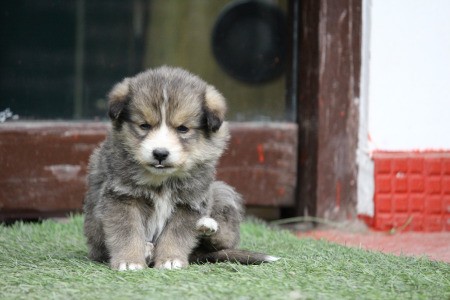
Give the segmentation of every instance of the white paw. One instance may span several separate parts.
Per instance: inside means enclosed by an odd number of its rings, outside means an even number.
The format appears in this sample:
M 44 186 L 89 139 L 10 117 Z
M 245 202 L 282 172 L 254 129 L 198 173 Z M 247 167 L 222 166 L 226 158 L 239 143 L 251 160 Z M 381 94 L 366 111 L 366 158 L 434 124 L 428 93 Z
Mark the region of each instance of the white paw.
M 120 271 L 133 270 L 140 270 L 144 269 L 144 265 L 143 265 L 139 263 L 132 263 L 120 262 L 117 269 Z
M 174 260 L 168 260 L 163 263 L 158 267 L 161 269 L 168 269 L 166 270 L 180 269 L 184 267 L 185 266 L 181 260 L 177 259 L 172 259 Z
M 218 223 L 213 219 L 209 217 L 201 217 L 203 218 L 199 219 L 196 225 L 196 230 L 207 236 L 211 235 L 217 232 L 218 228 Z

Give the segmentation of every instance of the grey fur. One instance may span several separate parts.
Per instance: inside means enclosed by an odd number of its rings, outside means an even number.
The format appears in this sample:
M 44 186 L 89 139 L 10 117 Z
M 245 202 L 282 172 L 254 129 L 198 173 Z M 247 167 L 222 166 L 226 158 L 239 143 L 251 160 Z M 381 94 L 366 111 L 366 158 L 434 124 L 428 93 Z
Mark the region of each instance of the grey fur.
M 109 96 L 109 113 L 113 126 L 105 141 L 92 155 L 89 163 L 88 188 L 84 204 L 85 219 L 84 230 L 87 240 L 90 258 L 96 261 L 109 262 L 113 269 L 127 270 L 139 269 L 151 262 L 156 268 L 171 268 L 187 267 L 189 260 L 214 260 L 212 252 L 227 249 L 234 249 L 239 244 L 239 227 L 243 214 L 242 197 L 225 183 L 215 181 L 215 167 L 229 140 L 228 128 L 224 118 L 226 107 L 223 97 L 212 87 L 196 76 L 177 68 L 163 67 L 141 73 L 134 77 L 125 79 L 114 87 Z M 153 135 L 162 130 L 165 122 L 165 129 L 177 151 L 168 148 L 171 157 L 163 165 L 144 151 L 153 147 Z M 217 232 L 209 236 L 203 235 L 196 230 L 196 222 L 203 216 L 211 216 L 219 225 Z M 184 133 L 181 126 L 189 123 L 189 133 Z M 234 259 L 239 261 L 239 251 L 233 251 Z M 166 143 L 164 137 L 154 137 L 162 143 Z M 243 257 L 248 259 L 248 253 L 243 253 Z M 143 122 L 149 126 L 140 126 Z

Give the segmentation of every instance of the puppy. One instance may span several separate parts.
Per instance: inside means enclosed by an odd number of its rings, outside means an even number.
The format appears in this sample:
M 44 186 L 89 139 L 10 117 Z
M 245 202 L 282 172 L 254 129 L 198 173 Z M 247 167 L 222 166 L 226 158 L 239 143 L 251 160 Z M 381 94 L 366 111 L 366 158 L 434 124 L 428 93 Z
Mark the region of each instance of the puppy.
M 93 152 L 89 164 L 88 187 L 84 203 L 85 222 L 84 229 L 91 260 L 109 262 L 112 269 L 125 270 L 142 269 L 150 264 L 163 269 L 176 269 L 186 267 L 190 261 L 210 262 L 231 260 L 250 264 L 276 260 L 276 258 L 259 253 L 235 249 L 239 242 L 239 225 L 243 217 L 243 206 L 241 197 L 234 189 L 222 182 L 215 181 L 215 167 L 229 140 L 229 130 L 224 118 L 226 111 L 225 99 L 215 88 L 189 72 L 178 68 L 162 67 L 138 74 L 115 85 L 109 95 L 109 114 L 112 124 L 112 128 L 103 144 Z

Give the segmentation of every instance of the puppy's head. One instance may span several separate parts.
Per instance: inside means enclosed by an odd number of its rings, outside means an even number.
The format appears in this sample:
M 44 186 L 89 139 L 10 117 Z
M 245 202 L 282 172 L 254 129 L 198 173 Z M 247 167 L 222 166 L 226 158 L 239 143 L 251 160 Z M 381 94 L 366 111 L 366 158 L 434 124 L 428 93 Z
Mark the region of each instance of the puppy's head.
M 115 85 L 109 95 L 109 115 L 113 124 L 113 134 L 117 142 L 117 146 L 124 147 L 134 160 L 144 168 L 150 174 L 167 177 L 174 176 L 183 176 L 197 166 L 208 164 L 215 164 L 226 146 L 229 136 L 227 125 L 224 121 L 226 106 L 223 96 L 213 87 L 194 75 L 184 70 L 176 68 L 163 67 L 141 73 L 132 78 L 127 78 Z

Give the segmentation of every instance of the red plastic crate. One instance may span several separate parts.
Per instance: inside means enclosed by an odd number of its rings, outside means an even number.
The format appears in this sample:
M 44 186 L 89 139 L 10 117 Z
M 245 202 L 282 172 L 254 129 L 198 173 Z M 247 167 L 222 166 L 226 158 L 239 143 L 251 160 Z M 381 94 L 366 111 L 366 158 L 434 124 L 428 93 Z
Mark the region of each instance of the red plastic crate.
M 376 152 L 373 155 L 375 166 L 375 193 L 374 197 L 375 211 L 372 224 L 375 229 L 382 230 L 401 229 L 407 231 L 450 231 L 450 152 L 404 152 L 400 153 Z

